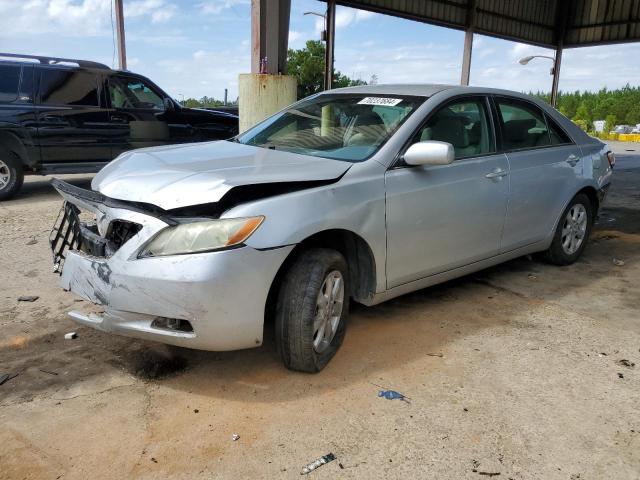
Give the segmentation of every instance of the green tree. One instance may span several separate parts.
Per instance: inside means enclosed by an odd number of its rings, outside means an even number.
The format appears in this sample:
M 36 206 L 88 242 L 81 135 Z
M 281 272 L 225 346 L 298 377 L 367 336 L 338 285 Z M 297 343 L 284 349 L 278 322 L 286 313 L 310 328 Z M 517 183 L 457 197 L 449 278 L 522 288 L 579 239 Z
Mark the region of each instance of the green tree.
M 319 41 L 309 40 L 304 48 L 297 50 L 289 49 L 287 55 L 287 73 L 296 77 L 298 85 L 297 90 L 298 98 L 303 98 L 322 91 L 324 79 L 324 64 L 325 46 L 323 42 Z M 333 82 L 333 87 L 337 88 L 358 85 L 366 85 L 365 81 L 352 79 L 338 71 L 334 71 Z
M 613 128 L 615 122 L 633 125 L 640 123 L 640 88 L 627 85 L 622 88 L 614 90 L 603 88 L 597 92 L 580 91 L 570 92 L 559 92 L 557 106 L 558 110 L 568 117 L 580 122 L 591 130 L 593 120 L 611 120 L 612 115 L 615 119 L 611 123 Z M 535 95 L 548 102 L 548 94 L 538 91 Z
M 604 130 L 604 133 L 608 133 L 614 129 L 616 125 L 616 117 L 617 116 L 609 114 L 611 115 L 606 115 Z

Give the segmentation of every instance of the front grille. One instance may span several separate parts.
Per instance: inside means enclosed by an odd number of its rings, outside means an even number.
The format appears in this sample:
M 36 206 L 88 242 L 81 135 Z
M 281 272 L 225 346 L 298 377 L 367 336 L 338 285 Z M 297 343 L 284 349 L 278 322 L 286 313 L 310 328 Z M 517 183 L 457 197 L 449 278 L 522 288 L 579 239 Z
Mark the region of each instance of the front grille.
M 77 249 L 81 246 L 81 225 L 79 221 L 79 210 L 75 205 L 65 202 L 64 203 L 55 222 L 49 238 L 50 247 L 53 253 L 54 267 L 54 272 L 60 273 L 66 257 L 66 251 Z
M 49 240 L 54 259 L 54 271 L 60 273 L 68 250 L 78 250 L 94 257 L 102 258 L 111 256 L 142 229 L 142 225 L 124 220 L 112 220 L 105 236 L 100 235 L 97 226 L 94 222 L 81 222 L 80 217 L 81 211 L 73 204 L 65 202 L 51 232 Z
M 142 225 L 124 220 L 115 220 L 110 223 L 106 237 L 105 255 L 110 256 L 114 254 L 117 250 L 141 230 Z

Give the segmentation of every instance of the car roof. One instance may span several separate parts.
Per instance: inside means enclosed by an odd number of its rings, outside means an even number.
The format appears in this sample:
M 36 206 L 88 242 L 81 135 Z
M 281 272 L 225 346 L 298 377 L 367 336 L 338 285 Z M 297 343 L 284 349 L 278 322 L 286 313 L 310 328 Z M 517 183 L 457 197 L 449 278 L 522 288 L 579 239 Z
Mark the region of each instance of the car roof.
M 518 92 L 507 90 L 483 87 L 465 86 L 445 84 L 380 84 L 376 85 L 366 85 L 341 88 L 330 90 L 331 93 L 347 93 L 370 94 L 388 94 L 430 97 L 438 93 L 445 91 L 451 96 L 462 94 L 485 94 L 504 95 L 532 100 L 532 96 Z

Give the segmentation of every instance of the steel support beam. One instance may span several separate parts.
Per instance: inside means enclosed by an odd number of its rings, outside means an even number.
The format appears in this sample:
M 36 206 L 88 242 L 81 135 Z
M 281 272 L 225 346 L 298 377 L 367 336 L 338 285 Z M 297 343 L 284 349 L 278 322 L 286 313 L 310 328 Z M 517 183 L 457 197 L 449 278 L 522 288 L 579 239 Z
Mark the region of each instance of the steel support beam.
M 465 33 L 462 67 L 461 78 L 461 85 L 465 86 L 469 86 L 471 64 L 474 32 L 476 11 L 476 0 L 468 0 L 465 25 L 466 26 Z
M 286 60 L 288 43 L 290 12 L 291 0 L 252 0 L 252 48 L 251 69 L 252 73 L 282 74 L 286 73 Z
M 331 89 L 333 83 L 334 61 L 335 33 L 335 19 L 336 5 L 335 0 L 327 0 L 326 21 L 326 34 L 325 57 L 325 61 L 324 84 L 325 90 Z
M 561 44 L 556 50 L 554 64 L 552 71 L 553 77 L 550 104 L 555 108 L 557 105 L 557 100 L 559 80 L 562 55 L 563 48 Z
M 125 33 L 123 7 L 123 0 L 114 0 L 115 14 L 116 28 L 118 52 L 118 65 L 120 70 L 127 70 L 126 58 Z
M 473 39 L 474 34 L 472 30 L 466 30 L 465 35 L 463 57 L 461 77 L 461 85 L 465 86 L 469 86 L 470 76 L 470 72 L 472 55 Z

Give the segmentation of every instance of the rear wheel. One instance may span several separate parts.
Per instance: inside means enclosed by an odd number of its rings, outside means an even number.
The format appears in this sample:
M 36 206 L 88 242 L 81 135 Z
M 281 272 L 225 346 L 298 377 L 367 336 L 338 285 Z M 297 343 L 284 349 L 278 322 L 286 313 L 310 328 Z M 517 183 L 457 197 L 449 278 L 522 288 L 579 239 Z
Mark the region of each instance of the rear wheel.
M 322 370 L 339 349 L 345 335 L 348 310 L 348 271 L 345 259 L 339 252 L 333 250 L 317 248 L 302 253 L 292 265 L 285 277 L 279 292 L 276 314 L 276 341 L 281 358 L 287 368 L 305 372 L 317 372 Z
M 553 241 L 549 249 L 544 254 L 546 259 L 550 262 L 557 265 L 568 265 L 574 263 L 580 256 L 584 250 L 591 231 L 593 220 L 593 206 L 588 196 L 584 194 L 578 194 L 571 201 L 563 213 L 556 230 Z
M 22 186 L 24 177 L 22 164 L 19 158 L 11 152 L 0 150 L 0 200 L 4 200 L 9 198 L 15 194 Z

